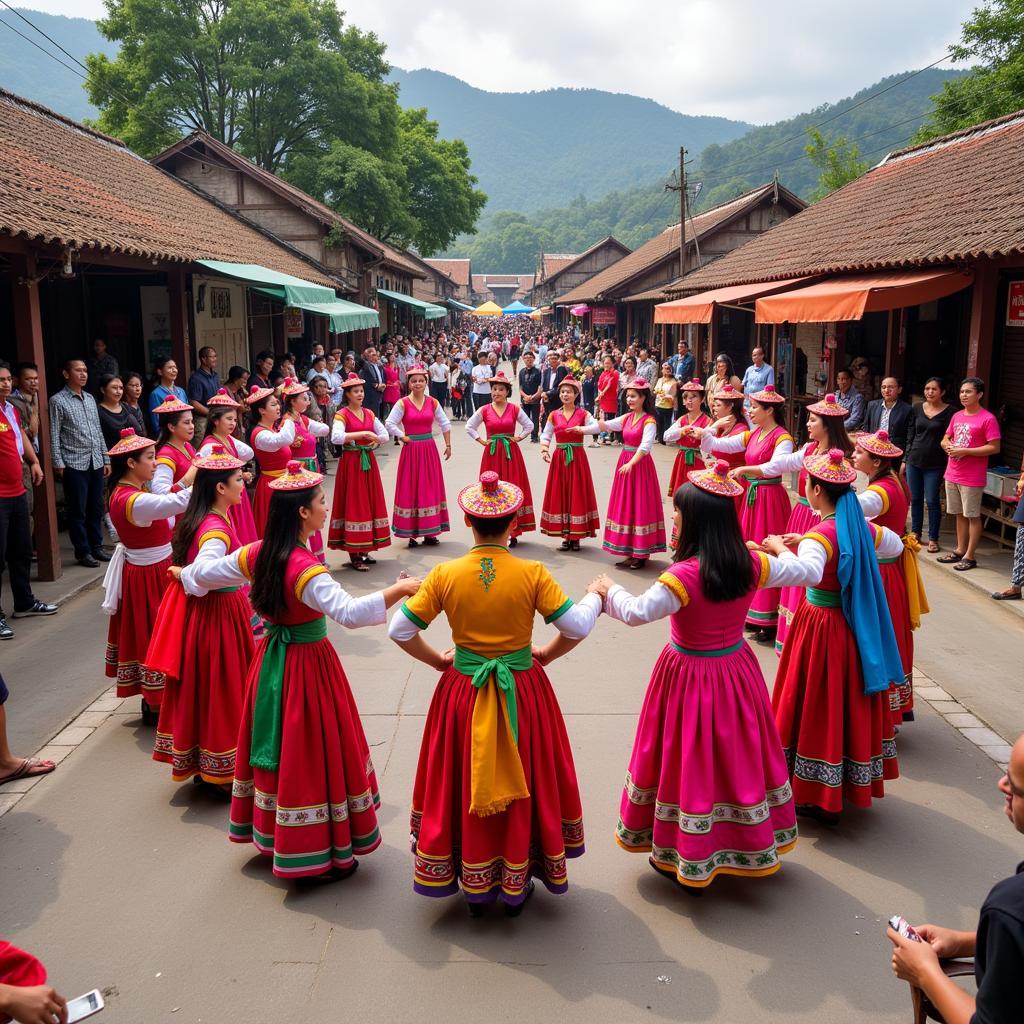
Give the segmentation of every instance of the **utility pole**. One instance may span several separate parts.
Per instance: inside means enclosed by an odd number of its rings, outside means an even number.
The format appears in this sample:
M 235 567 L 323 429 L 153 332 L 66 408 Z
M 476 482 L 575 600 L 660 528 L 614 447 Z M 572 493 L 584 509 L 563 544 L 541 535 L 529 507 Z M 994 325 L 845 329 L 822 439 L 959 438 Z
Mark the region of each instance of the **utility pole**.
M 679 158 L 678 179 L 666 183 L 665 190 L 679 193 L 680 222 L 680 240 L 679 245 L 680 265 L 679 276 L 685 275 L 686 246 L 686 223 L 687 211 L 685 159 L 686 155 L 685 147 L 681 146 L 679 152 Z

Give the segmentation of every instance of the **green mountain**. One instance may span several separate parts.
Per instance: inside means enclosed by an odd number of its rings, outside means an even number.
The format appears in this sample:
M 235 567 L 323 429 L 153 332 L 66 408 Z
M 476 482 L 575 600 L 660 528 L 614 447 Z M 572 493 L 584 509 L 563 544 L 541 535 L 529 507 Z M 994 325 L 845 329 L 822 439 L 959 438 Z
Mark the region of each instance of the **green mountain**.
M 687 171 L 693 213 L 718 205 L 772 178 L 776 170 L 783 185 L 807 199 L 818 185 L 818 173 L 805 154 L 806 128 L 818 124 L 828 139 L 842 136 L 858 145 L 862 157 L 874 165 L 889 151 L 905 146 L 932 109 L 931 95 L 941 91 L 943 80 L 967 73 L 929 69 L 897 85 L 908 73 L 890 76 L 849 97 L 774 124 L 755 128 L 727 144 L 710 143 L 690 164 Z M 579 193 L 570 204 L 526 213 L 497 209 L 492 202 L 481 218 L 476 235 L 462 237 L 451 247 L 450 256 L 469 256 L 478 268 L 498 268 L 507 273 L 526 273 L 535 269 L 538 252 L 580 252 L 610 233 L 633 248 L 678 219 L 678 195 L 664 190 L 674 162 L 670 156 L 641 188 L 616 190 L 596 200 Z
M 13 11 L 0 8 L 0 87 L 35 101 L 78 121 L 97 116 L 97 111 L 89 102 L 83 84 L 84 71 L 71 59 L 33 30 Z M 83 18 L 70 18 L 24 9 L 24 16 L 82 63 L 88 53 L 103 52 L 113 56 L 117 48 L 102 36 L 94 22 Z M 63 64 L 47 56 L 34 43 L 43 47 Z
M 399 87 L 402 107 L 427 107 L 431 118 L 438 121 L 442 136 L 463 138 L 469 147 L 473 170 L 489 199 L 489 210 L 512 209 L 529 211 L 570 202 L 575 196 L 599 197 L 615 189 L 631 188 L 644 184 L 678 159 L 678 147 L 683 144 L 694 154 L 713 143 L 727 143 L 749 131 L 751 125 L 719 117 L 689 116 L 637 96 L 586 89 L 553 89 L 533 92 L 497 93 L 477 89 L 447 74 L 425 69 L 406 71 L 394 68 L 390 77 Z

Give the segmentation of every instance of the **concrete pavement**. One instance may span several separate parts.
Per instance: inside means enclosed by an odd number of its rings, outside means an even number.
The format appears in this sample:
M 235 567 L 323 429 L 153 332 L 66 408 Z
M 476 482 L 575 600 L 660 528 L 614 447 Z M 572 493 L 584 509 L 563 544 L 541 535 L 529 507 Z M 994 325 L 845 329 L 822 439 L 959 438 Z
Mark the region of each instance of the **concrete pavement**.
M 635 722 L 652 665 L 667 636 L 665 623 L 632 630 L 603 618 L 591 639 L 550 670 L 572 740 L 583 799 L 588 853 L 570 865 L 570 893 L 558 899 L 540 891 L 519 921 L 468 919 L 459 900 L 429 901 L 412 894 L 407 811 L 424 715 L 437 676 L 390 644 L 383 630 L 329 630 L 353 684 L 381 781 L 383 843 L 351 881 L 303 895 L 272 879 L 265 860 L 226 840 L 227 806 L 170 781 L 168 769 L 149 760 L 153 733 L 139 724 L 135 699 L 117 709 L 0 820 L 4 873 L 0 933 L 43 957 L 56 984 L 69 997 L 96 986 L 111 990 L 102 1021 L 260 1021 L 374 1017 L 397 1022 L 448 1019 L 614 1021 L 644 1017 L 676 1021 L 898 1022 L 910 1019 L 907 987 L 891 978 L 883 927 L 890 914 L 972 928 L 987 888 L 1012 871 L 1024 847 L 1002 815 L 996 763 L 925 704 L 898 741 L 903 776 L 870 812 L 849 812 L 836 830 L 801 824 L 801 841 L 778 875 L 764 880 L 718 879 L 702 899 L 688 897 L 614 844 L 613 831 Z M 76 597 L 52 621 L 28 623 L 3 651 L 12 734 L 26 751 L 40 746 L 108 688 L 101 671 L 105 623 L 96 593 Z M 1010 616 L 937 573 L 927 576 L 933 611 L 919 634 L 919 666 L 1007 740 L 1020 731 L 1019 639 Z M 614 569 L 595 541 L 576 556 L 556 551 L 556 542 L 532 533 L 518 553 L 542 559 L 574 597 L 598 571 L 611 571 L 634 592 L 650 584 L 659 566 L 638 574 Z M 453 531 L 436 550 L 392 545 L 371 574 L 335 573 L 355 594 L 367 593 L 403 569 L 418 573 L 464 549 L 468 533 L 453 513 Z M 479 453 L 456 423 L 454 457 L 446 469 L 450 509 L 458 487 L 475 477 Z M 602 507 L 619 449 L 588 450 Z M 546 468 L 528 441 L 524 449 L 538 506 Z M 380 464 L 390 502 L 399 450 L 390 448 Z M 757 650 L 770 687 L 774 676 L 775 654 Z M 432 642 L 443 645 L 451 635 L 442 620 L 429 629 Z M 655 450 L 660 477 L 666 481 L 672 453 Z

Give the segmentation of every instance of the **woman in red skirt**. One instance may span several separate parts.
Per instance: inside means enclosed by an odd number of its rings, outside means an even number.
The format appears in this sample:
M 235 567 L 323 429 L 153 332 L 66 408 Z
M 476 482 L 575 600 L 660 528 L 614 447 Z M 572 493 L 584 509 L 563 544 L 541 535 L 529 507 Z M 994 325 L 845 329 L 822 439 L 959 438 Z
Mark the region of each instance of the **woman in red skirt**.
M 167 584 L 167 570 L 171 564 L 171 527 L 168 520 L 182 513 L 188 505 L 195 469 L 185 471 L 172 493 L 154 494 L 147 489 L 157 471 L 154 442 L 130 429 L 121 431 L 121 440 L 108 452 L 111 462 L 107 496 L 108 511 L 120 538 L 106 571 L 103 585 L 105 592 L 102 608 L 110 617 L 106 650 L 106 676 L 117 679 L 118 697 L 142 696 L 143 723 L 156 725 L 162 695 L 164 676 L 144 669 L 146 649 Z
M 345 405 L 335 414 L 330 441 L 342 451 L 337 470 L 327 547 L 347 551 L 352 569 L 364 572 L 377 561 L 368 553 L 390 545 L 389 518 L 378 465 L 373 452 L 380 444 L 386 444 L 389 436 L 384 424 L 369 410 L 363 410 L 366 382 L 352 372 L 342 384 Z
M 293 451 L 301 442 L 296 435 L 296 422 L 288 418 L 281 419 L 281 403 L 272 388 L 261 388 L 254 385 L 245 401 L 249 409 L 249 421 L 248 440 L 254 451 L 259 473 L 253 497 L 253 512 L 257 533 L 261 538 L 264 534 L 270 499 L 269 483 L 283 474 L 288 463 L 294 457 Z
M 704 387 L 699 378 L 694 378 L 681 386 L 681 392 L 685 413 L 665 431 L 664 440 L 665 445 L 676 443 L 679 447 L 671 473 L 667 495 L 673 497 L 677 489 L 686 482 L 690 472 L 701 469 L 703 465 L 700 449 L 700 439 L 694 434 L 687 432 L 684 436 L 683 427 L 708 427 L 711 421 L 701 408 L 704 395 Z
M 904 452 L 890 441 L 887 431 L 879 431 L 875 434 L 861 434 L 857 439 L 853 458 L 854 468 L 868 476 L 870 486 L 857 496 L 866 518 L 893 531 L 903 539 L 904 549 L 898 556 L 880 559 L 880 569 L 903 666 L 903 679 L 890 690 L 890 706 L 895 724 L 914 719 L 912 680 L 914 647 L 913 630 L 919 628 L 921 614 L 930 611 L 917 565 L 917 553 L 921 548 L 916 536 L 907 533 L 909 493 L 904 482 L 893 470 L 893 462 Z
M 271 497 L 264 539 L 219 559 L 173 569 L 190 594 L 252 582 L 251 605 L 267 621 L 267 637 L 258 644 L 248 675 L 237 748 L 230 828 L 231 841 L 254 844 L 261 853 L 271 858 L 275 876 L 328 882 L 350 876 L 357 868 L 355 857 L 372 853 L 381 842 L 376 813 L 379 797 L 376 776 L 354 698 L 326 628 L 327 616 L 349 628 L 385 623 L 387 607 L 415 593 L 421 581 L 409 577 L 365 597 L 353 598 L 336 582 L 307 546 L 310 537 L 324 526 L 328 512 L 321 477 L 293 461 L 270 483 Z
M 171 393 L 153 410 L 161 429 L 156 444 L 156 467 L 150 490 L 155 494 L 165 494 L 176 488 L 182 477 L 190 468 L 196 452 L 192 444 L 195 429 L 192 407 Z
M 583 427 L 597 427 L 597 420 L 575 403 L 582 387 L 575 378 L 568 376 L 561 381 L 558 391 L 562 406 L 549 415 L 541 439 L 541 454 L 544 461 L 550 464 L 541 511 L 540 531 L 546 535 L 562 538 L 561 550 L 579 551 L 581 538 L 596 537 L 600 522 L 597 501 L 588 459 L 580 439 Z M 553 440 L 556 450 L 553 458 L 550 449 Z
M 786 752 L 798 812 L 834 825 L 845 802 L 864 809 L 884 794 L 884 780 L 899 777 L 896 751 L 887 693 L 892 681 L 903 673 L 878 567 L 878 558 L 893 557 L 904 549 L 898 534 L 866 522 L 852 488 L 857 473 L 839 449 L 806 457 L 808 501 L 822 519 L 798 544 L 797 559 L 812 570 L 805 600 L 796 611 L 780 660 L 772 704 L 782 744 Z M 780 536 L 771 536 L 764 547 L 779 555 L 787 547 Z
M 509 916 L 517 915 L 532 892 L 535 875 L 554 894 L 568 890 L 566 860 L 583 854 L 582 812 L 572 754 L 559 705 L 543 667 L 573 648 L 590 633 L 601 611 L 600 597 L 591 592 L 575 606 L 541 562 L 521 560 L 508 550 L 508 538 L 525 495 L 490 471 L 481 474 L 480 483 L 462 489 L 457 498 L 476 545 L 462 557 L 433 567 L 418 593 L 392 617 L 388 634 L 413 657 L 442 673 L 428 710 L 414 788 L 411 821 L 415 859 L 414 890 L 424 896 L 445 897 L 462 890 L 472 916 L 481 916 L 485 905 L 501 899 Z M 451 627 L 455 653 L 440 654 L 420 634 L 443 611 Z M 560 632 L 542 649 L 532 647 L 533 620 L 538 610 Z
M 165 685 L 153 756 L 154 760 L 172 765 L 172 781 L 207 783 L 229 799 L 235 764 L 235 752 L 241 715 L 245 680 L 254 649 L 247 593 L 239 587 L 225 587 L 200 595 L 189 594 L 183 602 L 164 602 L 153 633 L 158 637 L 168 631 L 177 639 L 173 670 L 165 672 Z M 189 505 L 177 523 L 173 540 L 172 562 L 178 567 L 219 558 L 241 547 L 230 513 L 244 496 L 243 463 L 218 443 L 194 462 L 197 472 Z M 154 647 L 151 643 L 146 665 L 154 664 Z
M 533 425 L 529 417 L 517 406 L 508 402 L 511 391 L 511 383 L 501 371 L 490 377 L 491 401 L 473 413 L 466 424 L 466 433 L 485 449 L 481 459 L 480 472 L 495 471 L 498 477 L 519 487 L 524 492 L 524 501 L 513 522 L 510 538 L 510 547 L 515 547 L 521 534 L 535 530 L 536 522 L 531 490 L 524 460 L 519 445 L 532 433 Z M 487 440 L 480 435 L 481 424 L 486 428 Z
M 235 436 L 238 431 L 241 406 L 228 394 L 227 389 L 222 388 L 206 403 L 209 411 L 207 433 L 200 446 L 200 454 L 209 455 L 215 443 L 221 445 L 228 454 L 241 460 L 243 465 L 252 461 L 254 457 L 253 449 Z M 244 489 L 241 501 L 230 508 L 230 517 L 240 544 L 250 543 L 258 539 L 252 507 L 248 491 Z M 251 484 L 252 474 L 243 470 L 243 478 L 246 485 Z

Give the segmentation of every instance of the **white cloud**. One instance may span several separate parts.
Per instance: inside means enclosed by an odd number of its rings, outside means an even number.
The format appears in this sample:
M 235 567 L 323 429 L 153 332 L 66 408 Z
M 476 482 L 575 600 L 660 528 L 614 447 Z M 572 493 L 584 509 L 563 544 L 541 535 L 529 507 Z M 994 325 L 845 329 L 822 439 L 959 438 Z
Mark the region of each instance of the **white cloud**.
M 526 91 L 562 86 L 596 88 L 645 96 L 685 113 L 716 114 L 757 122 L 774 121 L 852 93 L 886 75 L 924 66 L 942 55 L 948 45 L 959 38 L 959 24 L 969 15 L 977 0 L 861 0 L 857 4 L 813 0 L 643 0 L 522 0 L 502 6 L 465 0 L 338 0 L 350 23 L 376 32 L 388 46 L 389 60 L 403 68 L 431 67 L 491 91 Z M 102 0 L 32 0 L 32 8 L 69 15 L 99 18 L 104 12 Z

